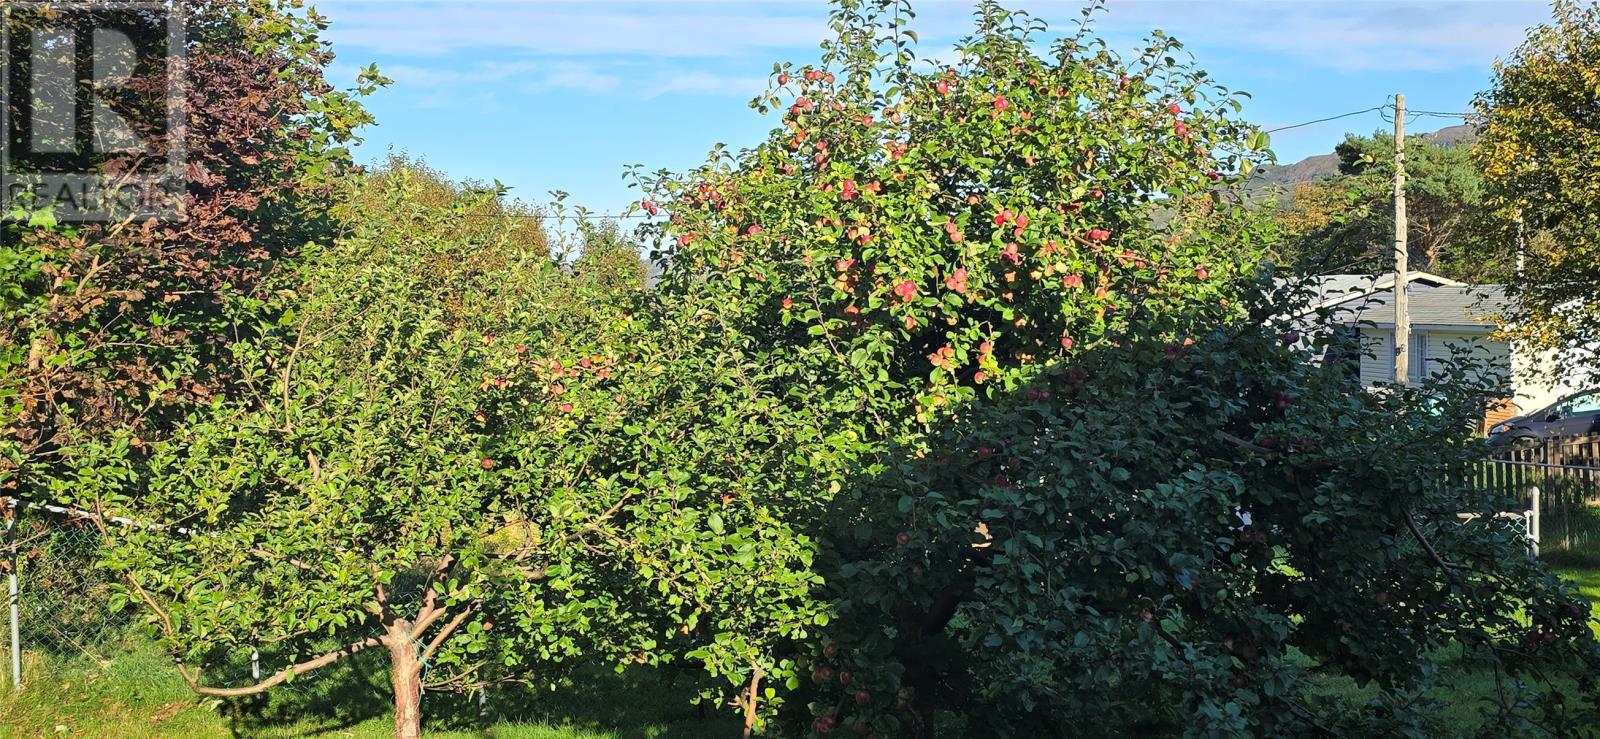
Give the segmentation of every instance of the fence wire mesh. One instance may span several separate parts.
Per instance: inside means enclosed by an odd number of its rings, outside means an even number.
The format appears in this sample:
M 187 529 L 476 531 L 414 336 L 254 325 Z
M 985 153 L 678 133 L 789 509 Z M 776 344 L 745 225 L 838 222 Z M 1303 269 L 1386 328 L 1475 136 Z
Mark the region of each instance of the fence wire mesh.
M 23 687 L 59 673 L 92 677 L 114 673 L 116 679 L 169 683 L 180 680 L 175 668 L 152 642 L 152 633 L 133 607 L 112 608 L 119 583 L 100 564 L 104 539 L 100 525 L 85 512 L 54 506 L 31 505 L 0 498 L 0 515 L 8 526 L 0 536 L 0 577 L 16 573 L 18 588 L 16 620 Z M 293 652 L 271 644 L 238 643 L 209 674 L 210 681 L 227 686 L 249 685 L 306 658 L 305 650 L 328 651 L 343 645 L 331 640 L 324 644 L 300 644 Z M 398 613 L 411 613 L 421 604 L 425 573 L 411 573 L 395 582 L 390 604 Z M 9 599 L 0 605 L 0 689 L 17 688 L 13 674 Z M 277 686 L 276 693 L 315 692 L 316 676 Z M 374 621 L 359 636 L 380 637 L 385 634 L 382 626 Z M 108 526 L 147 525 L 115 518 L 106 522 Z M 190 536 L 197 532 L 175 528 L 167 530 L 172 536 Z M 0 598 L 7 598 L 6 584 L 0 581 Z
M 1503 450 L 1478 470 L 1476 485 L 1478 489 L 1504 495 L 1537 495 L 1541 509 L 1539 538 L 1542 555 L 1555 558 L 1593 560 L 1600 559 L 1600 436 L 1547 439 L 1522 443 Z
M 99 565 L 103 535 L 92 521 L 21 505 L 0 506 L 0 515 L 9 518 L 9 536 L 0 543 L 0 569 L 17 577 L 16 626 L 25 684 L 30 674 L 49 673 L 69 664 L 94 670 L 107 668 L 145 637 L 128 609 L 112 610 L 114 582 Z M 5 685 L 14 687 L 10 635 L 0 641 Z M 144 668 L 151 680 L 166 676 L 158 667 L 149 665 Z M 9 607 L 0 616 L 11 629 Z

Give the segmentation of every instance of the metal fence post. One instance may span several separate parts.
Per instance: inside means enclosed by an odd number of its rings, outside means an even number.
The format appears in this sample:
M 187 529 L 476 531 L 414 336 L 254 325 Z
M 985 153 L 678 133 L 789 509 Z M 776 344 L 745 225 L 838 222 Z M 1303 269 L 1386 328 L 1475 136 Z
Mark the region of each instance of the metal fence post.
M 22 687 L 21 656 L 20 651 L 20 600 L 15 538 L 16 520 L 21 508 L 13 504 L 6 522 L 6 542 L 8 554 L 8 583 L 10 662 L 13 691 L 20 691 Z

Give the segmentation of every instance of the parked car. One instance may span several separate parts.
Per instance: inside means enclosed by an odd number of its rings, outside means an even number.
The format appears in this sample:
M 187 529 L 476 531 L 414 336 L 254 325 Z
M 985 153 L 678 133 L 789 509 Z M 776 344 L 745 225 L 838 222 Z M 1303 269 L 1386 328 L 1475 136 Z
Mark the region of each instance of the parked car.
M 1531 443 L 1553 438 L 1592 436 L 1600 436 L 1600 390 L 1591 390 L 1568 396 L 1545 408 L 1530 414 L 1512 419 L 1491 428 L 1488 436 L 1489 444 L 1497 446 Z

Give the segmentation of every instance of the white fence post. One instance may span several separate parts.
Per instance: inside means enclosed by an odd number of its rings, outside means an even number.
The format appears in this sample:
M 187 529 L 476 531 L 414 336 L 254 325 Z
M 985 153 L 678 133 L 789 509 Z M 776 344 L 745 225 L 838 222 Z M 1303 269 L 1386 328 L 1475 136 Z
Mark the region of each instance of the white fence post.
M 1541 534 L 1541 500 L 1542 494 L 1538 485 L 1530 486 L 1531 498 L 1531 508 L 1528 523 L 1528 534 L 1531 552 L 1534 557 L 1539 557 Z
M 16 520 L 21 508 L 13 504 L 6 525 L 6 541 L 8 552 L 8 583 L 10 662 L 13 691 L 20 691 L 22 687 L 22 679 L 20 645 L 20 627 L 19 586 L 15 539 Z

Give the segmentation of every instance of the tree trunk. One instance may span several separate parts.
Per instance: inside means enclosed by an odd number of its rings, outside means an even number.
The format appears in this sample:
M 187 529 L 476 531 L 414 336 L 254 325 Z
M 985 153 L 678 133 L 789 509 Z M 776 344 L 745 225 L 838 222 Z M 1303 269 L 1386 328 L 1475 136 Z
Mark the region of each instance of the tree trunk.
M 395 739 L 421 739 L 421 665 L 416 644 L 409 634 L 410 624 L 403 620 L 397 620 L 389 629 L 385 642 L 391 657 L 392 683 L 395 706 Z
M 755 665 L 744 704 L 744 723 L 742 735 L 743 739 L 752 739 L 758 714 L 759 687 L 765 672 L 760 666 Z

